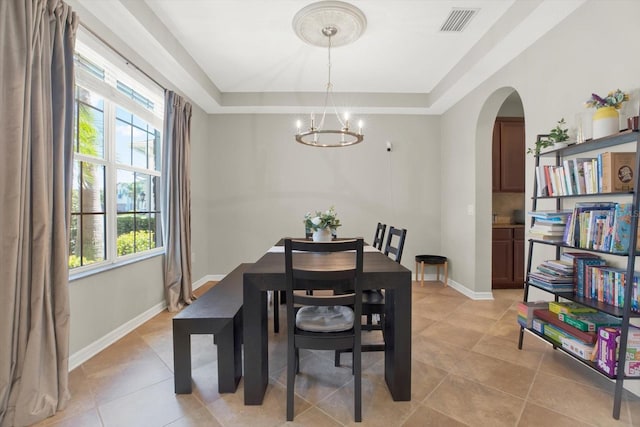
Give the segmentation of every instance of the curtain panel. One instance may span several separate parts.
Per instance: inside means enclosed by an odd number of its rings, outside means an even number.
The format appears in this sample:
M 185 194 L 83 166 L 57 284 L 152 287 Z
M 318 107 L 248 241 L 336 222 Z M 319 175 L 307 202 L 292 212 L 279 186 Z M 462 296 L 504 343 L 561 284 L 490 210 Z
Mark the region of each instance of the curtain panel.
M 73 55 L 78 20 L 72 9 L 61 0 L 1 0 L 0 8 L 0 129 L 0 268 L 2 279 L 0 286 L 0 427 L 25 426 L 38 422 L 64 408 L 69 398 L 68 382 L 69 333 L 68 254 L 72 168 L 72 140 L 74 92 Z
M 181 97 L 172 91 L 165 90 L 165 101 L 164 141 L 162 149 L 162 221 L 163 243 L 165 248 L 164 267 L 164 284 L 166 301 L 170 312 L 178 311 L 186 304 L 190 304 L 194 298 L 192 290 L 191 275 L 191 203 L 190 180 L 191 169 L 190 156 L 190 124 L 192 112 L 192 106 Z

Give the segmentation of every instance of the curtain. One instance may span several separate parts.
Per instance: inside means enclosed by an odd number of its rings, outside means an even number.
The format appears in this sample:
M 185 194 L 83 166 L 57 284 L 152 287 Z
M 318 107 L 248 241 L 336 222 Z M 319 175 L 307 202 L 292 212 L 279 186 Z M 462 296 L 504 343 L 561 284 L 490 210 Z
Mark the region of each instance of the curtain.
M 0 149 L 0 269 L 2 276 L 0 283 L 0 427 L 31 425 L 64 408 L 69 398 L 68 382 L 69 331 L 68 254 L 72 168 L 72 139 L 74 95 L 73 54 L 78 21 L 71 8 L 60 0 L 1 0 L 0 6 Z
M 191 239 L 190 148 L 190 125 L 192 106 L 180 96 L 171 91 L 166 90 L 165 96 L 164 144 L 162 150 L 162 220 L 163 242 L 165 247 L 164 268 L 164 279 L 165 295 L 169 311 L 174 312 L 179 310 L 186 304 L 190 304 L 194 298 L 192 290 L 191 275 Z

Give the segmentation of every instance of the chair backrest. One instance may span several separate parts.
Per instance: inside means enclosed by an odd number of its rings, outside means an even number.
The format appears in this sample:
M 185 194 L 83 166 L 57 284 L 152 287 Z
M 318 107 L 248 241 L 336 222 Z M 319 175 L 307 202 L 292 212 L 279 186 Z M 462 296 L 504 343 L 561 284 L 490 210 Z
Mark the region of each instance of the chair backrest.
M 352 306 L 357 319 L 361 312 L 361 291 L 363 264 L 363 238 L 350 240 L 326 242 L 312 242 L 304 240 L 285 239 L 285 263 L 288 322 L 295 316 L 289 316 L 289 308 L 293 312 L 293 304 L 322 306 L 345 305 Z M 311 295 L 292 292 L 295 290 L 332 290 L 339 291 L 334 295 Z M 340 293 L 348 290 L 350 293 Z
M 378 249 L 378 250 L 382 250 L 386 228 L 386 224 L 381 224 L 383 223 L 378 222 L 372 245 L 374 247 Z
M 399 263 L 401 262 L 405 238 L 407 233 L 407 229 L 398 229 L 391 226 L 390 227 L 386 244 L 384 251 L 384 254 L 387 255 L 391 254 L 394 260 Z

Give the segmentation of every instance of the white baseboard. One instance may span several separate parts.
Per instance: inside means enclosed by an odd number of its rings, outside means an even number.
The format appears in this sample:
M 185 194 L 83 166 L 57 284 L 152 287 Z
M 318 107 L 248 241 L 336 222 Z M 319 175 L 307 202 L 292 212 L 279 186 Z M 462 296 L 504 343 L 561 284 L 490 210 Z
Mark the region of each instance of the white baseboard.
M 225 276 L 226 275 L 207 275 L 192 284 L 192 289 L 195 290 L 197 289 L 206 283 L 210 281 L 218 281 L 222 280 Z
M 161 302 L 152 307 L 119 327 L 113 330 L 84 348 L 71 355 L 69 359 L 69 370 L 71 371 L 126 335 L 162 311 L 166 308 L 166 302 Z
M 471 290 L 449 278 L 448 282 L 448 286 L 449 286 L 464 295 L 471 299 L 476 300 L 493 300 L 494 298 L 492 292 L 476 292 Z

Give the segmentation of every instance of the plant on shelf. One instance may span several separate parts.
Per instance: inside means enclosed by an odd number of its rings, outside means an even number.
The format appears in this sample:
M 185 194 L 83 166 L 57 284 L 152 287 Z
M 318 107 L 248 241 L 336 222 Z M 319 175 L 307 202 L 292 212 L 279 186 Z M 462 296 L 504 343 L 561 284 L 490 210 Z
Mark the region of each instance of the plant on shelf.
M 529 148 L 527 151 L 528 154 L 539 154 L 541 150 L 555 145 L 563 143 L 569 139 L 568 132 L 564 118 L 561 118 L 561 120 L 557 122 L 557 126 L 551 130 L 549 134 L 539 138 L 535 143 L 535 148 Z
M 606 97 L 601 97 L 593 92 L 590 99 L 586 101 L 585 105 L 588 107 L 594 107 L 598 109 L 606 107 L 612 107 L 617 110 L 621 108 L 622 103 L 629 100 L 629 95 L 623 92 L 619 89 L 615 90 L 608 93 Z
M 323 212 L 317 210 L 314 215 L 310 212 L 307 213 L 304 218 L 305 227 L 311 231 L 315 231 L 322 230 L 328 228 L 333 230 L 341 225 L 340 221 L 337 217 L 337 214 L 333 205 L 330 209 Z

